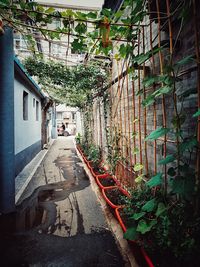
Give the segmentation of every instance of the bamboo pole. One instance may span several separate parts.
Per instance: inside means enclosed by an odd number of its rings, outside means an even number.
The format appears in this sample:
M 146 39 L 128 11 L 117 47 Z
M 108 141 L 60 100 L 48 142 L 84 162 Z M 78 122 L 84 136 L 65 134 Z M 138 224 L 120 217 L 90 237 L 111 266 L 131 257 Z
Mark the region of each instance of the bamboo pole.
M 174 111 L 177 119 L 176 136 L 177 155 L 177 164 L 179 167 L 180 163 L 180 157 L 179 144 L 180 142 L 178 134 L 180 130 L 180 122 L 178 110 L 177 106 L 177 102 L 176 91 L 175 85 L 174 83 L 173 93 Z M 169 46 L 170 58 L 170 65 L 173 66 L 173 36 L 172 25 L 171 18 L 170 7 L 169 0 L 166 0 L 167 13 L 168 19 L 169 36 L 169 40 L 170 48 Z M 178 170 L 178 175 L 179 173 L 179 168 Z M 171 73 L 172 75 L 174 74 L 172 73 Z
M 132 119 L 132 126 L 133 132 L 136 133 L 136 108 L 135 93 L 135 83 L 133 78 L 132 81 L 132 116 L 133 114 Z M 136 147 L 136 137 L 134 133 L 133 139 L 133 146 L 135 150 Z M 136 153 L 134 153 L 133 158 L 134 159 L 133 164 L 136 164 L 137 162 L 137 158 Z
M 126 158 L 124 156 L 124 133 L 123 129 L 122 114 L 123 105 L 122 100 L 122 95 L 124 86 L 124 82 L 123 83 L 122 81 L 121 88 L 121 90 L 119 90 L 119 95 L 118 95 L 120 103 L 119 107 L 120 117 L 120 126 L 121 140 L 121 144 L 122 158 Z M 120 73 L 122 73 L 123 65 L 122 67 L 122 63 L 121 61 L 121 66 Z M 124 169 L 123 167 L 122 176 L 124 179 Z M 125 78 L 125 76 L 123 80 L 124 81 Z M 122 182 L 123 184 L 123 180 L 122 178 Z M 119 162 L 121 163 L 123 162 Z M 119 164 L 121 165 L 123 164 Z
M 106 140 L 110 142 L 106 144 L 108 145 L 107 146 L 111 146 L 113 144 L 111 143 L 113 140 L 113 131 L 114 127 L 113 116 L 112 109 L 113 111 L 113 101 L 114 103 L 113 94 L 113 87 L 111 82 L 110 91 L 109 89 L 110 103 L 109 118 L 109 140 Z M 112 66 L 111 68 L 110 78 L 112 82 Z M 110 153 L 110 147 L 109 148 L 108 153 Z M 112 154 L 109 156 L 112 157 Z M 112 65 L 113 67 L 113 64 Z
M 141 126 L 141 96 L 139 93 L 138 100 L 138 128 L 139 142 L 140 158 L 140 164 L 144 163 L 143 162 L 142 151 L 142 143 Z M 138 91 L 140 91 L 141 87 L 141 77 L 140 70 L 138 70 Z M 139 30 L 138 39 L 138 56 L 140 53 L 140 37 L 141 33 Z
M 114 117 L 118 118 L 117 119 L 117 125 L 116 140 L 118 137 L 117 135 L 119 134 L 121 135 L 121 125 L 120 112 L 119 105 L 118 105 L 120 101 L 120 96 L 119 98 L 120 90 L 120 81 L 121 83 L 120 77 L 119 62 L 117 61 L 118 80 L 117 92 L 116 95 L 117 97 L 115 98 L 116 102 L 115 112 L 114 113 Z M 117 178 L 121 181 L 120 169 L 119 165 L 119 161 L 117 161 L 117 169 L 116 169 L 118 177 Z M 120 155 L 122 155 L 121 146 L 121 137 L 120 138 L 120 142 L 116 145 L 120 146 L 116 148 L 120 150 Z
M 148 174 L 149 170 L 148 166 L 148 162 L 147 147 L 147 142 L 144 142 L 144 147 L 145 147 L 144 151 L 145 157 L 145 166 L 146 174 Z M 144 114 L 143 112 L 144 120 L 144 139 L 146 138 L 147 134 L 147 114 L 146 107 L 144 107 Z M 143 52 L 145 55 L 145 36 L 144 27 L 142 27 L 142 40 Z M 143 63 L 143 79 L 144 79 L 146 74 L 145 71 L 145 63 Z M 144 99 L 146 99 L 146 93 L 145 86 L 143 86 L 143 91 Z
M 154 140 L 154 174 L 158 173 L 157 172 L 157 152 L 156 154 L 157 148 L 157 142 L 158 141 Z M 156 106 L 156 102 L 154 102 L 153 107 L 153 118 L 154 130 L 156 130 L 157 126 L 157 115 Z M 150 46 L 152 52 L 153 50 L 153 45 L 152 41 L 153 39 L 152 26 L 152 22 L 150 22 L 150 26 L 149 30 L 150 36 Z M 155 75 L 155 59 L 153 54 L 151 58 L 152 64 L 152 74 Z M 153 85 L 153 89 L 155 92 L 155 85 Z M 150 6 L 149 9 L 150 11 Z
M 128 172 L 127 171 L 129 167 L 129 161 L 130 163 L 129 154 L 129 137 L 128 139 L 129 133 L 127 131 L 127 126 L 129 122 L 127 121 L 128 111 L 126 107 L 127 95 L 126 96 L 127 84 L 125 89 L 123 85 L 122 91 L 122 95 L 121 96 L 123 100 L 123 118 L 124 126 L 123 124 L 124 132 L 123 136 L 124 142 L 124 152 L 125 156 L 124 158 L 126 159 L 126 163 L 124 167 L 125 169 L 124 174 L 125 172 L 125 179 L 127 180 L 129 177 L 127 175 Z M 126 181 L 126 185 L 130 184 L 128 179 L 128 181 Z M 126 78 L 126 83 L 127 81 L 127 75 L 125 76 Z M 127 59 L 126 61 L 126 67 L 127 65 Z
M 103 145 L 102 130 L 102 125 L 101 110 L 101 102 L 100 99 L 98 103 L 99 111 L 99 122 L 100 136 L 100 145 L 101 149 L 103 149 Z
M 156 0 L 157 13 L 158 23 L 158 46 L 160 49 L 161 45 L 161 28 L 160 11 L 159 0 Z M 166 110 L 165 101 L 165 97 L 163 94 L 162 99 L 162 105 L 163 123 L 163 127 L 166 128 L 166 123 L 167 125 L 166 118 Z M 164 165 L 164 183 L 165 193 L 167 189 L 167 172 L 166 165 Z M 163 72 L 163 57 L 161 51 L 159 51 L 160 70 L 162 76 Z M 166 134 L 164 137 L 164 141 L 163 152 L 164 158 L 166 158 L 166 147 L 167 149 L 166 142 Z
M 130 111 L 129 96 L 129 76 L 127 72 L 126 81 L 126 97 L 127 101 L 128 117 L 128 133 L 129 149 L 130 165 L 131 168 L 132 164 L 132 160 L 131 145 L 131 140 L 130 131 L 131 133 L 130 125 L 131 121 L 130 123 Z M 126 63 L 127 64 L 126 66 L 128 69 L 128 64 Z

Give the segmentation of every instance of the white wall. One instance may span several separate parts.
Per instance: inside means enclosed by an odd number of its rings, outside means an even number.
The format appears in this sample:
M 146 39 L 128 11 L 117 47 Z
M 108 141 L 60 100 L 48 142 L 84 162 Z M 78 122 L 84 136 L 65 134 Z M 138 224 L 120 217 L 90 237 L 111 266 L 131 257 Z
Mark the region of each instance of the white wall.
M 80 133 L 82 136 L 83 134 L 82 121 L 81 114 L 78 110 L 76 113 L 76 133 Z
M 14 84 L 14 100 L 15 106 L 14 110 L 15 112 L 14 116 L 15 120 L 15 154 L 16 154 L 35 143 L 41 140 L 41 107 L 40 98 L 30 91 L 22 83 L 15 79 Z M 28 120 L 23 120 L 23 91 L 25 91 L 29 94 L 28 97 Z M 39 118 L 37 122 L 36 120 L 36 105 L 35 103 L 35 107 L 33 107 L 33 98 L 39 102 Z

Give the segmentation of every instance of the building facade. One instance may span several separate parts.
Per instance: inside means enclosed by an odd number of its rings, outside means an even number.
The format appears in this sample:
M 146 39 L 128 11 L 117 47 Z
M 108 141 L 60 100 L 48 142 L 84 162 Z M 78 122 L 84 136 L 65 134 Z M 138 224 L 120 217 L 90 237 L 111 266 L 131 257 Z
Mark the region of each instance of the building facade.
M 56 116 L 57 128 L 59 129 L 62 124 L 63 123 L 64 123 L 66 131 L 67 132 L 71 135 L 74 135 L 81 132 L 81 120 L 80 113 L 78 109 L 78 108 L 73 107 L 69 107 L 64 104 L 61 104 L 56 107 Z
M 24 70 L 22 64 L 15 57 L 14 64 L 14 129 L 15 157 L 15 176 L 26 166 L 41 149 L 42 143 L 42 104 L 45 98 L 41 91 L 39 87 Z

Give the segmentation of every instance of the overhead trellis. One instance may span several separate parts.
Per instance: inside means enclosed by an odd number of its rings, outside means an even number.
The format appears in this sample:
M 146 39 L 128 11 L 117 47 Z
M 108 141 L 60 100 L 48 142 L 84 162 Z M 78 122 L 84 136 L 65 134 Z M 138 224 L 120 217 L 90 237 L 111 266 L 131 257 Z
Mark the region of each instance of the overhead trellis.
M 101 12 L 83 12 L 70 10 L 56 11 L 53 7 L 47 8 L 40 5 L 36 2 L 30 2 L 18 1 L 16 4 L 9 0 L 0 0 L 0 16 L 4 23 L 4 25 L 8 25 L 20 32 L 26 37 L 27 42 L 34 47 L 34 38 L 33 38 L 35 31 L 40 32 L 44 39 L 49 40 L 58 40 L 65 35 L 74 37 L 71 45 L 74 51 L 81 52 L 91 52 L 95 54 L 103 53 L 107 55 L 111 53 L 113 48 L 113 41 L 125 42 L 125 45 L 119 44 L 119 52 L 120 56 L 124 56 L 124 52 L 126 52 L 126 57 L 132 45 L 137 34 L 137 29 L 146 14 L 145 7 L 143 1 L 124 1 L 124 3 L 121 10 L 115 13 L 110 10 L 106 9 L 101 10 Z M 50 30 L 47 26 L 55 20 L 61 20 L 61 26 Z M 135 6 L 129 17 L 123 17 L 133 5 Z M 87 31 L 88 25 L 92 25 L 93 30 Z
M 106 66 L 103 66 L 96 62 L 92 62 L 86 65 L 78 65 L 70 68 L 62 63 L 58 62 L 51 61 L 47 61 L 30 57 L 23 62 L 29 74 L 36 77 L 43 90 L 47 92 L 52 98 L 58 102 L 66 103 L 71 106 L 82 108 L 87 104 L 92 101 L 94 95 L 100 92 L 108 83 L 109 71 Z

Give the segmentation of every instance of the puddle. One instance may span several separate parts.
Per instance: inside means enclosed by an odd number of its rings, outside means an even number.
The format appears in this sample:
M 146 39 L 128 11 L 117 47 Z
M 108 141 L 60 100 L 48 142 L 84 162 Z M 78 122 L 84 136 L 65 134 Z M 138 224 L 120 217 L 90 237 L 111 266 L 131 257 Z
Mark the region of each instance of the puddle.
M 80 191 L 89 186 L 89 180 L 82 166 L 77 162 L 75 160 L 73 164 L 63 167 L 65 173 L 67 166 L 69 176 L 67 180 L 38 187 L 33 193 L 32 195 L 19 204 L 16 208 L 16 212 L 4 218 L 1 215 L 0 225 L 1 229 L 0 232 L 20 232 L 32 230 L 35 230 L 39 233 L 46 233 L 66 237 L 75 235 L 78 230 L 82 230 L 80 226 L 81 218 L 78 206 L 74 198 L 76 191 Z M 60 166 L 63 166 L 63 162 L 59 161 Z
M 16 207 L 16 212 L 5 216 L 0 216 L 0 226 L 1 260 L 1 266 L 32 266 L 36 267 L 47 266 L 109 266 L 123 267 L 124 263 L 115 243 L 111 233 L 106 229 L 98 230 L 95 220 L 99 221 L 102 215 L 98 211 L 95 200 L 91 197 L 91 192 L 90 183 L 83 168 L 77 159 L 73 162 L 67 163 L 68 173 L 70 172 L 70 176 L 66 180 L 44 185 L 39 187 L 27 198 Z M 63 158 L 59 158 L 57 162 L 59 169 L 66 173 Z M 117 260 L 109 255 L 111 251 L 118 257 Z M 81 258 L 76 256 L 81 254 Z

